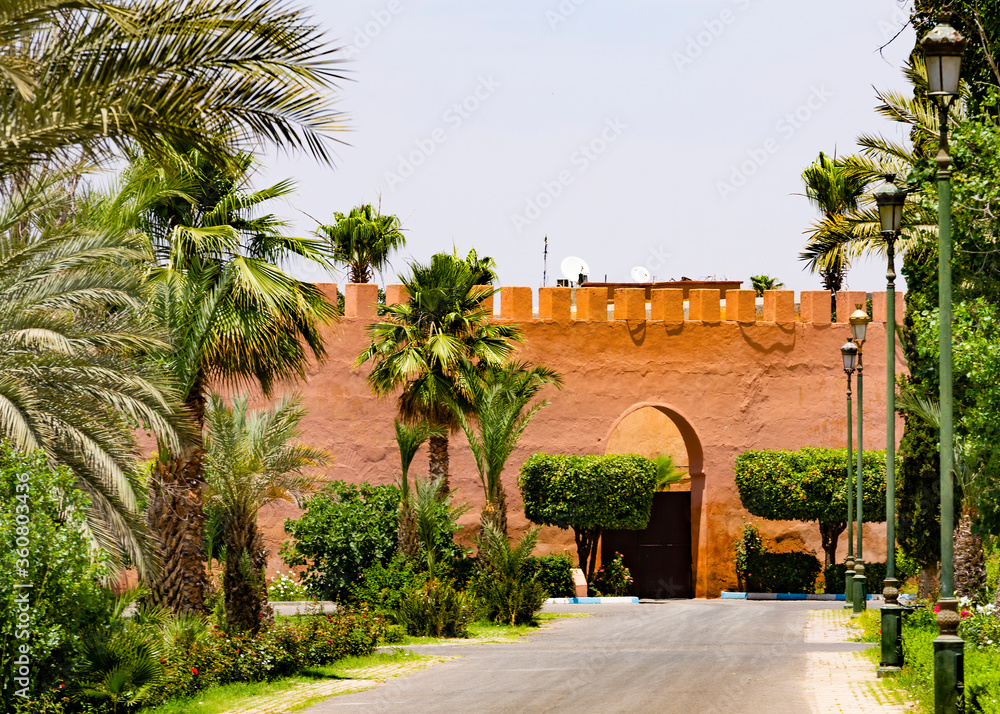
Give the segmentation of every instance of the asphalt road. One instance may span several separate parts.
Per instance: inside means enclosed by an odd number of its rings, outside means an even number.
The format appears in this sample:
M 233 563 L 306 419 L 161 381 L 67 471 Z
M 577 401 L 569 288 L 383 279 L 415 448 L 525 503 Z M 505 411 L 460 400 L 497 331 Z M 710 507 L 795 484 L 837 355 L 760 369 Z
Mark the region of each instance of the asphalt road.
M 808 609 L 843 606 L 831 603 L 724 600 L 674 600 L 640 605 L 546 606 L 548 611 L 590 611 L 591 617 L 557 619 L 551 627 L 520 641 L 506 644 L 418 647 L 415 651 L 459 657 L 407 676 L 396 678 L 367 691 L 335 697 L 303 711 L 309 714 L 361 712 L 588 712 L 729 713 L 807 714 L 810 710 L 804 692 L 806 652 L 820 650 L 858 650 L 862 645 L 803 642 Z

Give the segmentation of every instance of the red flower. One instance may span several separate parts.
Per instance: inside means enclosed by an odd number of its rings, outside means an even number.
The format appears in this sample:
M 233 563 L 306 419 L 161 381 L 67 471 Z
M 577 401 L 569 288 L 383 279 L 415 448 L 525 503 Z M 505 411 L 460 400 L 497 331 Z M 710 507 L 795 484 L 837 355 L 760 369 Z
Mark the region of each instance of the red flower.
M 162 664 L 164 664 L 166 663 L 166 659 L 162 658 L 159 658 L 159 662 Z
M 264 614 L 263 613 L 259 613 L 259 617 L 262 618 L 264 617 Z
M 198 672 L 197 668 L 193 667 L 191 669 L 192 674 L 197 675 L 198 673 Z

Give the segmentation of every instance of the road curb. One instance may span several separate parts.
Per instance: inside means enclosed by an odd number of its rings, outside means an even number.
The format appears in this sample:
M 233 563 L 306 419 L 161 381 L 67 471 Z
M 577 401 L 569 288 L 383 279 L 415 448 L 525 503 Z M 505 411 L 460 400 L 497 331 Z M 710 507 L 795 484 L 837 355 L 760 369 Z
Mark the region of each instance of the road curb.
M 845 594 L 804 594 L 782 593 L 763 593 L 729 592 L 725 591 L 721 593 L 721 599 L 767 600 L 774 601 L 774 600 L 821 601 L 845 601 Z M 873 601 L 882 600 L 882 595 L 874 594 L 869 594 L 866 600 Z
M 628 596 L 624 597 L 594 597 L 548 598 L 545 604 L 579 604 L 583 605 L 604 604 L 639 604 L 639 598 L 634 596 Z

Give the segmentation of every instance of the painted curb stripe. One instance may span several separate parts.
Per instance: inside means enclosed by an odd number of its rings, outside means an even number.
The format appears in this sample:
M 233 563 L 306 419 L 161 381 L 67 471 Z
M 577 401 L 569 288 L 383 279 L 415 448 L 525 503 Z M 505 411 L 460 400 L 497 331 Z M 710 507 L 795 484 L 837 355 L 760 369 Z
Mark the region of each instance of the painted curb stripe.
M 639 598 L 634 596 L 628 596 L 626 597 L 584 597 L 562 598 L 550 598 L 546 600 L 546 604 L 639 604 Z

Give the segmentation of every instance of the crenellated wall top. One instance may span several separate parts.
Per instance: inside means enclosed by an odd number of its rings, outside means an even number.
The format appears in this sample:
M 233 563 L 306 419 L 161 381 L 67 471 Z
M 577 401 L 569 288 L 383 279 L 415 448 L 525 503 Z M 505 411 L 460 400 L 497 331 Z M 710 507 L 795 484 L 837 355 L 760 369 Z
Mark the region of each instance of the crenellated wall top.
M 531 287 L 504 286 L 484 301 L 484 306 L 492 311 L 496 320 L 576 323 L 581 322 L 634 321 L 716 323 L 721 322 L 758 323 L 832 323 L 833 315 L 830 291 L 803 291 L 798 294 L 790 290 L 765 291 L 762 300 L 751 290 L 694 289 L 687 291 L 678 288 L 656 289 L 588 287 L 571 288 L 555 287 L 537 289 L 537 303 Z M 345 317 L 370 320 L 376 317 L 378 285 L 370 284 L 344 284 Z M 836 298 L 836 318 L 841 323 L 859 306 L 865 306 L 869 294 L 863 291 L 840 291 Z M 873 322 L 886 322 L 887 292 L 871 292 Z M 387 304 L 398 304 L 408 299 L 403 285 L 388 285 L 385 290 Z M 331 301 L 336 299 L 339 290 L 336 282 L 316 285 Z M 903 292 L 895 294 L 895 320 L 901 323 L 905 310 Z

